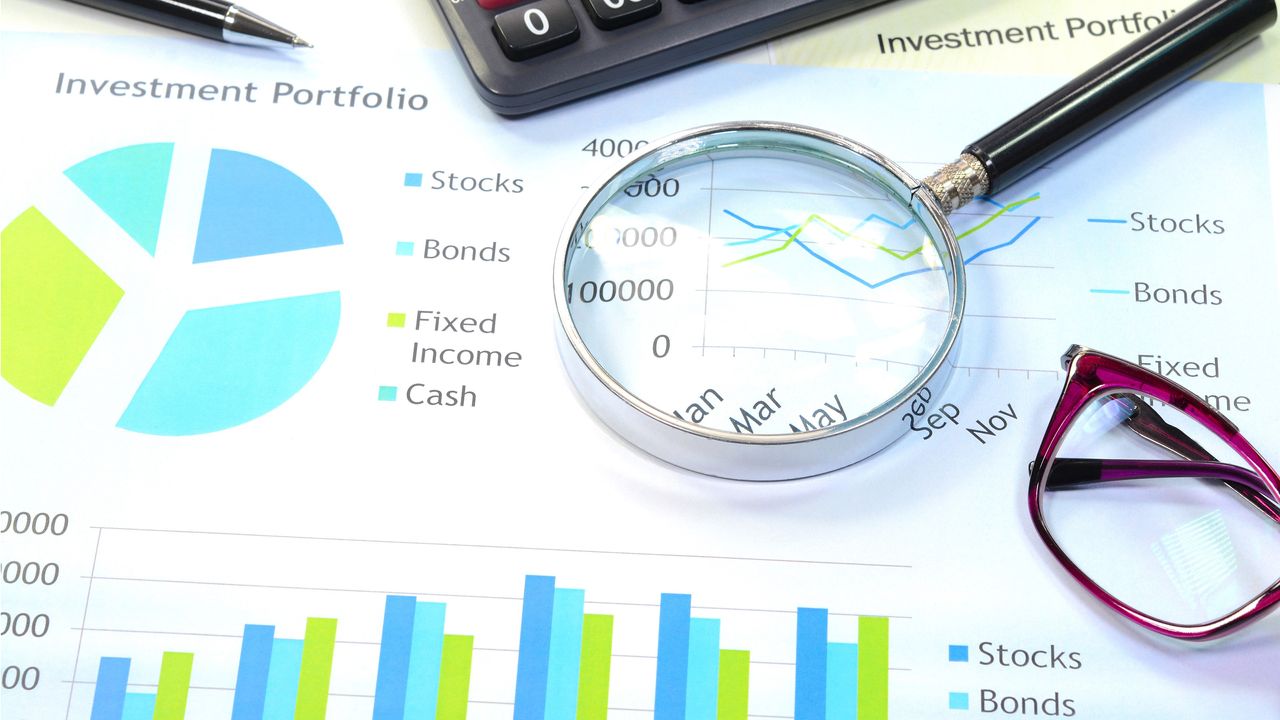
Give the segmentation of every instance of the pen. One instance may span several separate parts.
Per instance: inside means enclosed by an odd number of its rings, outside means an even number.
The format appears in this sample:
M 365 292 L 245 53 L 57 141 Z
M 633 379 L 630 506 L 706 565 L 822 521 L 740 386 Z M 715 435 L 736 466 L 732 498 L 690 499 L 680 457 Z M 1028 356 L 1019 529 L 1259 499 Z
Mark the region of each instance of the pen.
M 244 8 L 223 0 L 71 0 L 81 4 L 212 39 L 233 43 L 271 47 L 282 45 L 290 47 L 313 47 L 294 33 Z

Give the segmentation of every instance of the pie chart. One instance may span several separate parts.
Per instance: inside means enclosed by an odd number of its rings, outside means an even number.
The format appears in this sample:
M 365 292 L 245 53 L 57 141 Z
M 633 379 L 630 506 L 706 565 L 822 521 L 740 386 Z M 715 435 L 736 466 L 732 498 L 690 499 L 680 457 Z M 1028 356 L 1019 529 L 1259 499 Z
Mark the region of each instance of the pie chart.
M 180 436 L 216 432 L 254 420 L 284 404 L 311 380 L 330 352 L 337 333 L 341 300 L 338 290 L 272 296 L 269 287 L 239 302 L 238 270 L 253 271 L 252 264 L 274 255 L 272 268 L 343 243 L 340 228 L 329 206 L 309 183 L 281 165 L 253 154 L 218 148 L 189 152 L 199 163 L 175 163 L 174 143 L 147 143 L 110 150 L 77 163 L 63 173 L 84 214 L 101 213 L 111 255 L 119 254 L 148 273 L 162 274 L 217 269 L 228 301 L 163 310 L 133 303 L 127 280 L 112 277 L 93 253 L 103 253 L 103 237 L 87 238 L 83 223 L 67 222 L 81 230 L 64 230 L 37 205 L 30 206 L 0 231 L 0 377 L 25 396 L 52 409 L 69 394 L 94 397 L 95 387 L 117 384 L 99 372 L 77 384 L 86 365 L 120 363 L 120 348 L 132 348 L 128 338 L 111 338 L 111 332 L 131 333 L 140 322 L 117 318 L 128 309 L 145 319 L 177 317 L 176 324 L 149 330 L 163 339 L 156 351 L 128 360 L 145 366 L 130 377 L 129 397 L 118 413 L 117 428 L 153 435 Z M 157 262 L 168 241 L 183 250 L 182 268 Z M 170 195 L 193 192 L 199 202 L 175 203 Z M 181 239 L 164 230 L 169 226 L 192 229 Z M 171 223 L 167 213 L 192 215 L 198 215 Z M 104 343 L 115 351 L 99 350 Z

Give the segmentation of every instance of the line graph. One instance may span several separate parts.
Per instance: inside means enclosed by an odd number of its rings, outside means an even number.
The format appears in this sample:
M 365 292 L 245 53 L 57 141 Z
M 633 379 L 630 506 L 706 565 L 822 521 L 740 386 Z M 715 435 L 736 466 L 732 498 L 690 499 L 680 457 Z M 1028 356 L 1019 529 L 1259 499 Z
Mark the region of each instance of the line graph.
M 899 230 L 906 230 L 916 223 L 914 217 L 901 224 L 877 213 L 871 213 L 848 232 L 816 213 L 811 214 L 801 223 L 784 227 L 770 226 L 756 223 L 726 208 L 722 211 L 733 219 L 753 229 L 767 231 L 758 237 L 726 243 L 728 247 L 754 244 L 784 235 L 786 239 L 779 246 L 733 260 L 722 266 L 727 268 L 781 252 L 794 245 L 829 267 L 870 289 L 875 289 L 904 278 L 941 269 L 934 267 L 919 268 L 895 274 L 878 281 L 867 280 L 820 253 L 800 237 L 812 225 L 823 227 L 841 239 L 853 239 L 873 247 L 901 261 L 906 261 L 923 252 L 925 244 L 910 250 L 897 250 L 886 245 L 856 234 L 858 230 L 872 223 L 880 223 Z M 981 201 L 997 207 L 998 211 L 958 235 L 957 240 L 962 240 L 984 229 L 1000 217 L 1041 197 L 1039 192 L 1025 198 L 1006 204 L 989 197 L 980 198 Z M 988 253 L 1014 245 L 1041 220 L 1042 216 L 1034 216 L 1007 241 L 978 251 L 963 259 L 965 266 Z

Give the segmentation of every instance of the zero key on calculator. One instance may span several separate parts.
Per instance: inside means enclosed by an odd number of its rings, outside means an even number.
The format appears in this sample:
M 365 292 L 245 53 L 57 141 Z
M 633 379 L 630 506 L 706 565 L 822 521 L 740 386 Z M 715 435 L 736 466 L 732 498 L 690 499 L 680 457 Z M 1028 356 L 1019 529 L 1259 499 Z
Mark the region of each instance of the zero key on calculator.
M 580 35 L 577 19 L 569 5 L 569 0 L 537 0 L 531 3 L 500 12 L 494 18 L 494 32 L 505 54 L 513 60 L 523 60 L 574 42 Z

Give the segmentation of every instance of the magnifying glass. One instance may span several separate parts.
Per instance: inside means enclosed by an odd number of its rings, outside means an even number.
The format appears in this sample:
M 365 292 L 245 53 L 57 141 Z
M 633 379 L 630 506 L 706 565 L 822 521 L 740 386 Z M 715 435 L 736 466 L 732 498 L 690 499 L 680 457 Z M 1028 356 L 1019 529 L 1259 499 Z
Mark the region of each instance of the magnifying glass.
M 850 465 L 883 449 L 906 432 L 909 420 L 938 406 L 958 352 L 966 292 L 963 256 L 947 216 L 980 196 L 997 192 L 1259 34 L 1276 20 L 1275 0 L 1203 0 L 1190 6 L 970 146 L 956 160 L 919 182 L 888 158 L 850 139 L 818 129 L 780 122 L 741 122 L 700 127 L 660 140 L 634 155 L 575 210 L 558 246 L 554 277 L 561 357 L 582 399 L 608 426 L 638 447 L 677 466 L 732 479 L 771 480 L 809 476 Z M 791 225 L 769 224 L 771 218 L 795 218 Z

